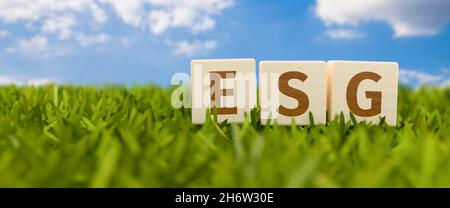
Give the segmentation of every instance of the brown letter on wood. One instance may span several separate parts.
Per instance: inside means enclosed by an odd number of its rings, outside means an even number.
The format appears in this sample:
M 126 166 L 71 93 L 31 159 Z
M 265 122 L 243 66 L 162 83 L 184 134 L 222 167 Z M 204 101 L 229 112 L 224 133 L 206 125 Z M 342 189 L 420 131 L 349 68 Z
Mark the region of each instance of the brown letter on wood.
M 278 107 L 278 112 L 283 115 L 286 116 L 290 116 L 292 117 L 301 115 L 305 113 L 309 107 L 309 98 L 304 92 L 294 88 L 290 87 L 288 83 L 290 79 L 297 79 L 303 81 L 307 80 L 307 76 L 303 73 L 296 71 L 292 71 L 282 74 L 279 78 L 279 90 L 284 94 L 297 100 L 298 101 L 298 105 L 297 107 L 293 109 L 289 109 L 283 106 Z
M 346 98 L 348 107 L 349 107 L 350 111 L 356 115 L 363 117 L 369 117 L 377 115 L 381 113 L 381 102 L 382 92 L 378 91 L 368 91 L 364 94 L 366 94 L 366 98 L 371 99 L 371 107 L 368 109 L 363 109 L 358 105 L 357 96 L 357 92 L 359 84 L 364 80 L 367 79 L 377 82 L 381 79 L 381 76 L 375 73 L 371 72 L 362 72 L 355 75 L 350 81 L 347 88 Z
M 217 114 L 219 115 L 232 114 L 237 114 L 237 107 L 229 108 L 225 107 L 221 107 L 221 101 L 220 97 L 223 96 L 230 96 L 234 94 L 234 90 L 232 89 L 222 89 L 220 86 L 220 79 L 233 78 L 235 78 L 236 74 L 236 71 L 212 71 L 210 72 L 210 76 L 211 84 L 210 82 L 211 96 L 211 108 L 217 107 Z

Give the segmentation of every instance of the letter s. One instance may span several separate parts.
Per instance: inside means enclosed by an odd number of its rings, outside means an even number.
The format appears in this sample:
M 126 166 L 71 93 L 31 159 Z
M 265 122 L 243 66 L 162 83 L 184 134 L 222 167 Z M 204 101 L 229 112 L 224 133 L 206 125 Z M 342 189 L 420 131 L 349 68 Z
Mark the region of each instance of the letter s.
M 290 87 L 288 83 L 290 79 L 297 79 L 303 81 L 307 80 L 307 76 L 303 73 L 296 71 L 291 71 L 285 73 L 280 76 L 279 81 L 279 90 L 284 94 L 297 100 L 298 101 L 298 105 L 297 107 L 293 109 L 289 109 L 285 107 L 280 105 L 281 106 L 277 109 L 279 113 L 285 116 L 290 116 L 292 117 L 301 115 L 305 113 L 309 107 L 309 99 L 308 97 L 303 91 Z

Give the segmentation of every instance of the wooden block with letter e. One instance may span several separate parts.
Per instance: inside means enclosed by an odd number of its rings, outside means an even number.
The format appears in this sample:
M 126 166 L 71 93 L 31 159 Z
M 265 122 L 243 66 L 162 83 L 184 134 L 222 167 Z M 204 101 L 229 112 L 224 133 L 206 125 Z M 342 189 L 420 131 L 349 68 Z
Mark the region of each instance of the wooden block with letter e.
M 381 117 L 385 117 L 386 123 L 391 126 L 395 126 L 397 118 L 397 102 L 398 80 L 398 64 L 394 62 L 373 62 L 351 61 L 330 61 L 327 63 L 328 83 L 328 107 L 329 119 L 333 119 L 334 117 L 342 112 L 348 121 L 350 118 L 350 112 L 352 112 L 357 121 L 365 121 L 374 123 L 378 123 Z
M 259 83 L 259 97 L 261 112 L 261 123 L 266 124 L 269 120 L 271 124 L 276 123 L 282 125 L 289 125 L 293 123 L 300 125 L 310 125 L 310 119 L 309 113 L 313 114 L 314 123 L 326 123 L 326 86 L 327 80 L 326 62 L 322 61 L 260 61 Z
M 217 113 L 218 122 L 222 122 L 226 120 L 230 123 L 239 123 L 245 120 L 244 114 L 250 112 L 256 105 L 256 65 L 254 59 L 210 59 L 208 60 L 191 60 L 191 67 L 192 95 L 192 122 L 195 124 L 201 124 L 205 122 L 206 113 L 209 108 L 212 114 Z

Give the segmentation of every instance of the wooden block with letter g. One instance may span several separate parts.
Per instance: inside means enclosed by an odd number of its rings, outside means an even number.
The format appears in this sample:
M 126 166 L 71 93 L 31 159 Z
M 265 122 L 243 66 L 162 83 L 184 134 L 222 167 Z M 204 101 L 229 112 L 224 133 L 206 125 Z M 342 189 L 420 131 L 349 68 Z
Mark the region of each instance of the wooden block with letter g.
M 337 115 L 339 115 L 342 111 L 347 121 L 350 119 L 350 112 L 352 112 L 358 122 L 363 121 L 378 123 L 381 117 L 385 117 L 386 123 L 391 126 L 395 126 L 397 121 L 397 103 L 398 81 L 398 64 L 394 62 L 373 62 L 351 61 L 330 61 L 327 63 L 328 83 L 328 99 L 327 106 L 329 115 L 329 119 L 333 119 Z
M 289 125 L 293 123 L 300 125 L 310 125 L 310 118 L 309 113 L 313 114 L 314 123 L 326 123 L 326 86 L 327 80 L 326 62 L 322 61 L 260 61 L 259 83 L 259 97 L 261 113 L 261 123 L 266 124 L 269 120 L 271 124 L 276 123 L 280 125 Z
M 256 105 L 256 64 L 254 59 L 210 59 L 206 60 L 191 60 L 192 101 L 192 122 L 195 124 L 201 124 L 205 122 L 206 113 L 209 108 L 212 114 L 217 113 L 218 122 L 222 122 L 226 120 L 230 123 L 239 123 L 244 122 L 244 114 L 250 112 Z

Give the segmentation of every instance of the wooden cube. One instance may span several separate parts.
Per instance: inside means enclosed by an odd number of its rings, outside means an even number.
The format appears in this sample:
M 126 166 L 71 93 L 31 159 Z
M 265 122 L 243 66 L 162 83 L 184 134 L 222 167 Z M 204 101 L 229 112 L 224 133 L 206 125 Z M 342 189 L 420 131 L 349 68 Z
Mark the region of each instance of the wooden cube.
M 265 124 L 269 122 L 271 124 L 276 123 L 280 125 L 289 125 L 293 123 L 300 125 L 310 125 L 309 112 L 311 112 L 315 123 L 326 123 L 326 86 L 327 80 L 326 62 L 322 61 L 261 61 L 259 69 L 259 97 L 261 112 L 261 123 Z
M 222 122 L 226 120 L 230 123 L 239 123 L 244 122 L 245 117 L 245 113 L 250 113 L 251 110 L 256 107 L 256 90 L 257 86 L 256 77 L 256 65 L 254 59 L 211 59 L 207 60 L 191 60 L 192 99 L 192 122 L 195 124 L 201 124 L 205 122 L 206 113 L 209 108 L 212 114 L 217 113 L 218 122 Z
M 342 112 L 348 121 L 350 118 L 350 112 L 353 113 L 357 121 L 365 121 L 375 123 L 380 122 L 380 117 L 384 117 L 387 124 L 392 126 L 396 126 L 397 112 L 398 71 L 398 64 L 394 62 L 372 62 L 350 61 L 330 61 L 327 63 L 328 83 L 328 101 L 327 106 L 329 115 L 329 119 L 333 119 Z

